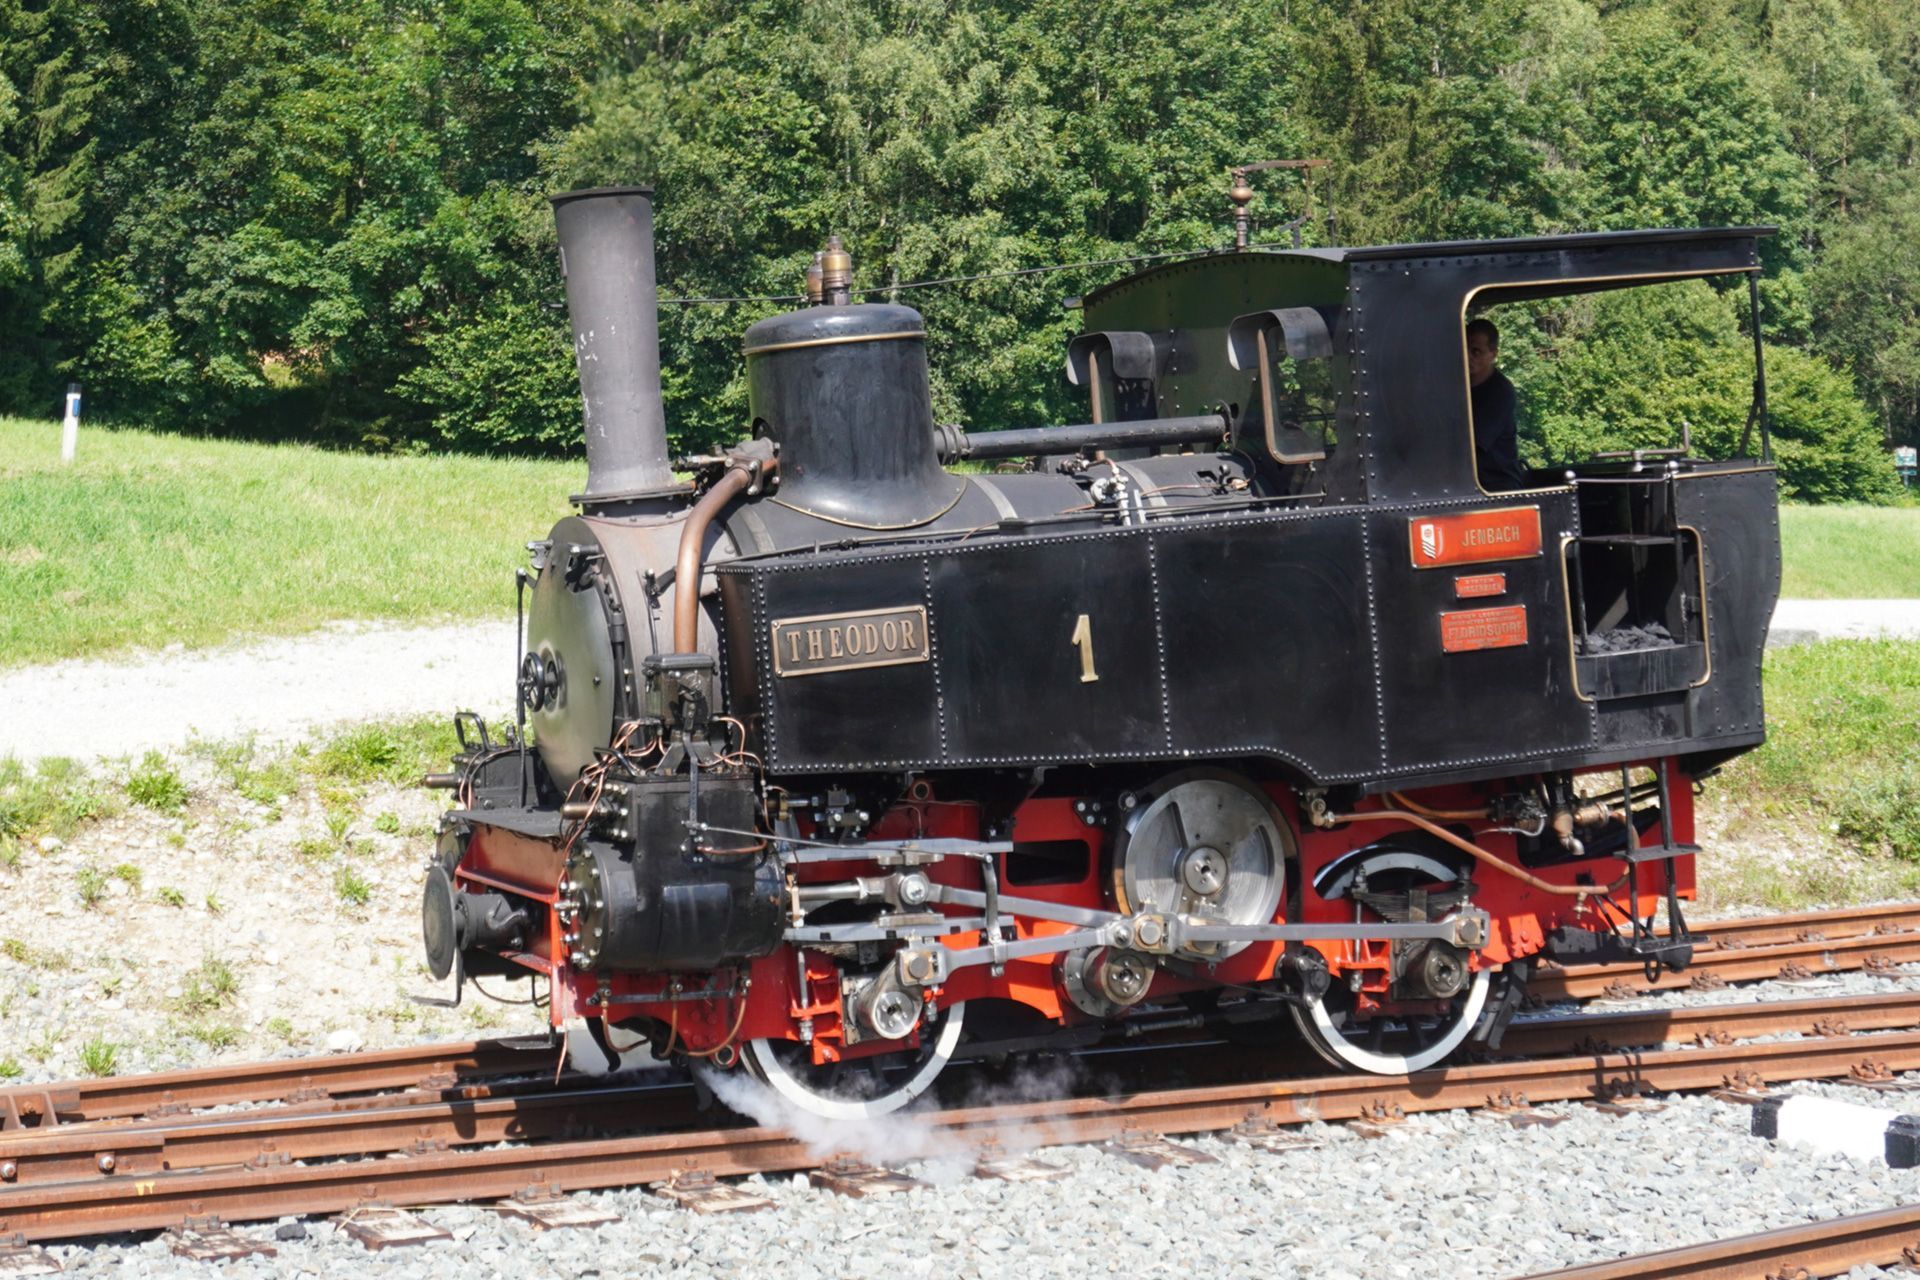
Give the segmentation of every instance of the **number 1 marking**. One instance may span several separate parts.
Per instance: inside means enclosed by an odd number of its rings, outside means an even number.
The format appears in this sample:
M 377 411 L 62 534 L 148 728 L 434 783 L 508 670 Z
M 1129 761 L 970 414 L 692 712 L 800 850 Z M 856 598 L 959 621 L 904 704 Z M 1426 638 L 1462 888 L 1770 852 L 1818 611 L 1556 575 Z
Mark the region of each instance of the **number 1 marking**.
M 1095 669 L 1089 615 L 1083 613 L 1079 615 L 1069 642 L 1080 650 L 1081 668 L 1080 680 L 1084 683 L 1094 682 L 1099 679 Z

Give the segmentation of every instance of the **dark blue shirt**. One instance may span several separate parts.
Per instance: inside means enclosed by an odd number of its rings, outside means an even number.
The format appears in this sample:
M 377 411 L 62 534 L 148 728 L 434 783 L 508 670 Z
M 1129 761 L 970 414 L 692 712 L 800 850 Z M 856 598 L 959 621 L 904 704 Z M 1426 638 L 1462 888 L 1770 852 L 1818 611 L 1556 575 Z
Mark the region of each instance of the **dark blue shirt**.
M 1480 484 L 1489 491 L 1508 490 L 1523 487 L 1526 479 L 1518 458 L 1516 423 L 1517 396 L 1512 383 L 1496 369 L 1484 382 L 1471 388 L 1471 403 L 1477 468 Z

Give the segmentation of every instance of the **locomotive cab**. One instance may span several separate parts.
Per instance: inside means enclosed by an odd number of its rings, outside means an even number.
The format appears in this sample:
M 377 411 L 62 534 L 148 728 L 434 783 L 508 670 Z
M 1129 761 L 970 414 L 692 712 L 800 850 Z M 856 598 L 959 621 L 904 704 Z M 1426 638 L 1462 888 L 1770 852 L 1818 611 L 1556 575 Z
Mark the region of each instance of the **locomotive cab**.
M 1758 658 L 1780 571 L 1763 408 L 1759 456 L 1714 464 L 1679 455 L 1601 458 L 1492 494 L 1477 483 L 1463 377 L 1461 318 L 1478 302 L 1755 270 L 1756 230 L 1638 232 L 1447 245 L 1209 253 L 1137 273 L 1089 296 L 1065 373 L 1088 394 L 1088 423 L 993 430 L 933 423 L 923 316 L 908 307 L 856 302 L 851 258 L 835 240 L 819 256 L 812 305 L 756 323 L 743 337 L 750 408 L 738 448 L 668 465 L 654 345 L 650 192 L 616 188 L 555 199 L 588 426 L 589 486 L 533 555 L 516 729 L 497 741 L 470 722 L 422 911 L 434 973 L 521 973 L 544 985 L 554 1026 L 581 1019 L 608 1043 L 715 1070 L 742 1069 L 825 1116 L 871 1116 L 924 1094 L 960 1046 L 1069 1045 L 1138 1019 L 1253 1035 L 1282 1023 L 1342 1069 L 1414 1072 L 1498 1036 L 1537 957 L 1600 952 L 1678 966 L 1691 955 L 1692 777 L 1762 740 Z M 1011 475 L 950 464 L 1034 458 Z

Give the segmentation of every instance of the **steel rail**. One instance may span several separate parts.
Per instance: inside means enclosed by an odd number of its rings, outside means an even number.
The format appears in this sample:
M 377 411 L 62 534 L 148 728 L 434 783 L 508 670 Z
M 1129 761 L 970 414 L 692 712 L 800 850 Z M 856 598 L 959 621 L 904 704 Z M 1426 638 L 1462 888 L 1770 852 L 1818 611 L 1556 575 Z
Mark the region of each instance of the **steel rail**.
M 1697 952 L 1686 969 L 1676 973 L 1662 970 L 1649 981 L 1640 962 L 1538 969 L 1528 983 L 1529 994 L 1539 998 L 1582 1000 L 1609 995 L 1684 988 L 1707 982 L 1736 982 L 1801 977 L 1874 967 L 1920 962 L 1920 933 L 1864 934 L 1836 939 L 1818 939 L 1734 948 L 1716 948 Z
M 156 1114 L 243 1103 L 328 1099 L 389 1090 L 439 1087 L 550 1070 L 558 1052 L 552 1045 L 508 1039 L 418 1046 L 350 1054 L 334 1054 L 168 1072 L 0 1088 L 0 1135 L 22 1127 Z M 1799 943 L 1846 939 L 1892 929 L 1920 931 L 1920 902 L 1787 914 L 1695 924 L 1694 929 L 1713 938 L 1712 951 L 1730 950 L 1728 942 L 1752 947 Z M 1603 995 L 1607 983 L 1643 978 L 1639 965 L 1577 966 L 1536 974 L 1534 990 L 1558 997 L 1577 989 Z M 1691 979 L 1683 974 L 1665 985 L 1684 986 Z M 1705 971 L 1702 962 L 1686 973 Z
M 1920 902 L 1883 904 L 1712 921 L 1690 925 L 1690 931 L 1707 935 L 1713 948 L 1732 945 L 1767 945 L 1795 941 L 1815 940 L 1812 935 L 1834 939 L 1876 932 L 1920 931 Z
M 552 1088 L 519 1096 L 447 1099 L 408 1093 L 381 1105 L 336 1110 L 278 1109 L 171 1118 L 132 1124 L 62 1126 L 0 1138 L 0 1188 L 105 1176 L 123 1182 L 169 1171 L 249 1164 L 263 1169 L 300 1160 L 421 1152 L 507 1141 L 608 1136 L 636 1131 L 684 1128 L 695 1103 L 693 1086 L 682 1080 L 592 1088 Z
M 1758 1276 L 1783 1277 L 1804 1273 L 1818 1277 L 1841 1275 L 1858 1266 L 1895 1264 L 1920 1257 L 1920 1205 L 1906 1205 L 1705 1243 L 1540 1273 L 1528 1280 L 1750 1280 Z
M 1496 1062 L 1395 1077 L 1341 1076 L 1247 1083 L 958 1109 L 919 1115 L 930 1149 L 1080 1143 L 1137 1133 L 1175 1134 L 1358 1118 L 1386 1113 L 1474 1108 L 1522 1096 L 1533 1103 L 1727 1087 L 1758 1088 L 1769 1082 L 1848 1075 L 1863 1065 L 1894 1071 L 1920 1068 L 1920 1031 L 1556 1059 Z M 412 1205 L 662 1182 L 693 1173 L 715 1177 L 815 1168 L 833 1153 L 776 1129 L 747 1127 L 456 1151 L 429 1151 L 401 1158 L 161 1173 L 144 1179 L 97 1178 L 0 1189 L 0 1234 L 40 1240 L 169 1227 L 210 1216 L 229 1222 L 342 1211 L 373 1203 Z
M 281 1059 L 122 1077 L 106 1077 L 0 1089 L 0 1135 L 23 1127 L 182 1111 L 192 1108 L 254 1102 L 310 1100 L 386 1090 L 457 1086 L 464 1082 L 552 1071 L 559 1055 L 556 1046 L 511 1040 L 435 1044 L 357 1053 Z
M 459 1092 L 457 1097 L 418 1093 L 353 1101 L 342 1109 L 282 1108 L 35 1129 L 0 1137 L 0 1183 L 27 1185 L 89 1177 L 136 1179 L 167 1171 L 245 1164 L 267 1167 L 297 1160 L 425 1151 L 514 1140 L 615 1135 L 626 1132 L 686 1128 L 694 1091 L 682 1080 L 646 1080 L 595 1088 L 554 1088 L 544 1080 L 509 1089 Z M 1704 1042 L 1793 1032 L 1834 1035 L 1857 1031 L 1920 1027 L 1920 992 L 1608 1014 L 1573 1014 L 1525 1021 L 1511 1028 L 1502 1049 L 1509 1056 L 1591 1052 L 1696 1039 Z M 1176 1045 L 1136 1047 L 1135 1052 L 1179 1051 Z
M 1880 994 L 1578 1014 L 1516 1021 L 1507 1028 L 1499 1050 L 1505 1056 L 1563 1055 L 1584 1049 L 1597 1052 L 1691 1041 L 1710 1041 L 1795 1033 L 1820 1036 L 1920 1027 L 1920 991 L 1899 991 Z

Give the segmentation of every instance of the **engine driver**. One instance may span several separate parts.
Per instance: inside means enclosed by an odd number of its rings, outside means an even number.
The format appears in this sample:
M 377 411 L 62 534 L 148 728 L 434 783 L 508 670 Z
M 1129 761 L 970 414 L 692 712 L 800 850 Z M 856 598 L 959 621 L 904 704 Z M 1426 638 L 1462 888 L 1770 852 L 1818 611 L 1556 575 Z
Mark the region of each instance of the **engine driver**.
M 1499 330 L 1485 317 L 1469 320 L 1465 329 L 1470 380 L 1470 400 L 1477 469 L 1481 485 L 1490 492 L 1522 488 L 1527 483 L 1518 457 L 1516 422 L 1517 395 L 1512 383 L 1494 366 L 1499 352 Z

